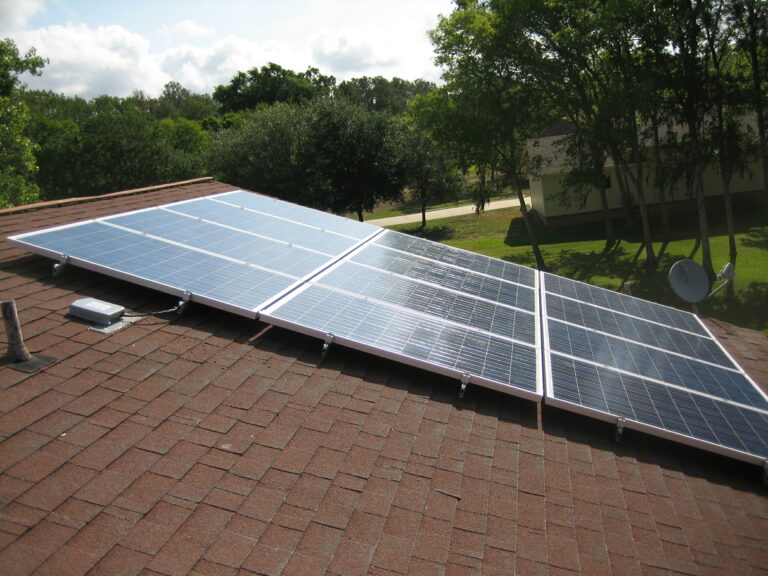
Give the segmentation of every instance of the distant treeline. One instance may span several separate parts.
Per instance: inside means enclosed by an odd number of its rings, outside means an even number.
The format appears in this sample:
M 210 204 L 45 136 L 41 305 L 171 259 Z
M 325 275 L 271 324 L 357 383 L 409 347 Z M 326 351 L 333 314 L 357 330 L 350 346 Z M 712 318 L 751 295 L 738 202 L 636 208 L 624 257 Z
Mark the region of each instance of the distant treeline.
M 425 145 L 411 129 L 405 115 L 412 98 L 436 88 L 431 82 L 362 77 L 336 84 L 335 79 L 312 69 L 299 73 L 272 64 L 237 75 L 226 85 L 218 86 L 212 95 L 192 93 L 177 82 L 169 82 L 156 99 L 137 91 L 125 98 L 102 96 L 89 100 L 41 91 L 24 90 L 19 95 L 31 114 L 25 132 L 34 144 L 37 169 L 34 179 L 41 200 L 91 195 L 212 174 L 228 182 L 265 193 L 335 211 L 360 213 L 373 207 L 378 200 L 397 198 L 412 177 L 415 154 L 410 147 Z
M 127 98 L 100 97 L 91 101 L 23 90 L 17 76 L 24 72 L 39 73 L 46 63 L 32 51 L 21 57 L 10 40 L 0 42 L 0 115 L 3 161 L 0 165 L 0 206 L 45 199 L 100 193 L 210 174 L 236 185 L 337 212 L 361 213 L 383 199 L 397 198 L 406 188 L 423 203 L 457 185 L 460 175 L 473 171 L 477 204 L 482 205 L 494 184 L 511 187 L 522 198 L 521 184 L 549 162 L 528 145 L 555 123 L 567 122 L 573 129 L 559 144 L 567 160 L 563 176 L 565 205 L 582 203 L 588 194 L 600 197 L 607 246 L 617 239 L 607 200 L 605 166 L 614 167 L 623 207 L 620 222 L 631 227 L 638 209 L 647 265 L 656 266 L 653 239 L 670 237 L 668 218 L 660 232 L 652 229 L 647 214 L 646 201 L 656 199 L 664 212 L 670 189 L 682 183 L 697 202 L 703 265 L 713 279 L 702 177 L 705 167 L 715 167 L 725 190 L 723 207 L 732 233 L 730 181 L 756 161 L 768 182 L 768 4 L 763 0 L 579 0 L 461 0 L 431 33 L 437 64 L 443 68 L 444 85 L 383 78 L 361 78 L 339 83 L 314 68 L 299 73 L 271 64 L 240 73 L 209 95 L 194 94 L 172 81 L 156 99 L 138 92 Z M 539 268 L 546 267 L 536 243 L 534 223 L 520 203 Z M 735 263 L 736 249 L 732 242 L 731 261 Z

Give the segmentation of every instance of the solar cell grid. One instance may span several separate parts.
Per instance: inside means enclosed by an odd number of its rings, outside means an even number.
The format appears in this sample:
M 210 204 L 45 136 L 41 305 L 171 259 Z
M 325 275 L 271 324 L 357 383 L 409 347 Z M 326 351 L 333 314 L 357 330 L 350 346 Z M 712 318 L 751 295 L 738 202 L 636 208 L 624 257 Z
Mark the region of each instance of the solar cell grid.
M 551 318 L 583 326 L 648 345 L 696 358 L 730 368 L 736 368 L 733 362 L 715 342 L 710 338 L 671 328 L 619 313 L 583 303 L 562 298 L 552 294 L 547 294 L 547 311 Z
M 174 293 L 188 292 L 201 302 L 251 316 L 261 312 L 263 320 L 320 337 L 330 333 L 340 343 L 455 377 L 469 374 L 475 383 L 536 400 L 541 398 L 540 356 L 545 357 L 548 402 L 605 419 L 625 418 L 641 429 L 747 459 L 768 458 L 768 400 L 692 314 L 513 264 L 250 193 L 237 191 L 17 237 L 11 240 L 54 258 L 69 255 L 74 263 Z M 539 300 L 539 283 L 546 289 Z
M 274 240 L 308 248 L 329 254 L 337 254 L 354 246 L 358 239 L 351 236 L 346 236 L 298 223 L 272 217 L 262 213 L 244 210 L 236 206 L 205 198 L 168 206 L 167 211 L 204 219 L 211 222 L 231 227 Z
M 396 249 L 405 252 L 492 276 L 531 287 L 535 285 L 536 270 L 475 253 L 444 245 L 389 230 L 375 239 L 376 244 Z
M 550 347 L 552 351 L 568 355 L 594 363 L 687 388 L 722 398 L 758 407 L 768 408 L 768 401 L 749 381 L 740 371 L 727 369 L 699 361 L 693 358 L 673 354 L 554 320 L 550 320 L 548 326 Z
M 358 347 L 408 362 L 410 360 L 423 367 L 429 367 L 438 372 L 469 373 L 497 389 L 514 388 L 527 397 L 538 397 L 537 355 L 535 346 L 520 344 L 466 327 L 440 321 L 432 317 L 392 305 L 384 305 L 361 298 L 351 298 L 346 294 L 312 283 L 265 313 L 263 317 L 268 322 L 296 327 L 306 327 L 318 335 L 332 333 L 343 343 L 352 343 Z
M 394 275 L 349 262 L 345 262 L 318 280 L 319 284 L 347 292 L 352 297 L 363 297 L 394 305 L 401 306 L 423 314 L 434 316 L 438 319 L 465 325 L 529 343 L 534 345 L 535 331 L 535 315 L 463 294 L 453 292 L 437 286 Z
M 295 204 L 260 195 L 242 191 L 237 191 L 210 197 L 215 201 L 249 209 L 307 225 L 315 226 L 322 229 L 361 240 L 380 230 L 379 228 L 368 224 L 354 221 L 349 219 Z
M 555 398 L 587 408 L 621 417 L 677 434 L 687 436 L 699 442 L 706 442 L 768 459 L 768 415 L 765 411 L 736 405 L 640 378 L 620 373 L 597 366 L 555 355 L 551 358 Z
M 551 274 L 543 274 L 547 292 L 632 315 L 647 320 L 706 336 L 707 332 L 692 314 L 679 310 L 576 281 Z
M 210 253 L 227 257 L 296 276 L 305 276 L 328 261 L 330 255 L 275 241 L 240 230 L 230 228 L 161 210 L 152 210 L 133 213 L 105 220 L 110 224 L 123 227 Z
M 535 292 L 532 287 L 524 286 L 497 278 L 454 267 L 443 263 L 373 244 L 368 244 L 352 258 L 352 262 L 363 264 L 410 278 L 431 283 L 472 295 L 488 299 L 533 312 L 535 308 Z

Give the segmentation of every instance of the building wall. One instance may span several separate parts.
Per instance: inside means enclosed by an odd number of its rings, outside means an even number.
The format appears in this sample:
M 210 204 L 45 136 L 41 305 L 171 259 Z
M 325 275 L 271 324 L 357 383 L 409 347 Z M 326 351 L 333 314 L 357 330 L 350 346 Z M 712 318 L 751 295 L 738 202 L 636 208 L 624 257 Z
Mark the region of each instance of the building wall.
M 562 173 L 544 174 L 532 180 L 530 185 L 532 208 L 545 220 L 566 216 L 585 215 L 592 213 L 598 214 L 601 209 L 599 194 L 596 189 L 590 192 L 583 203 L 580 199 L 563 200 Z M 734 175 L 732 183 L 732 193 L 754 192 L 766 189 L 760 162 L 753 162 L 743 174 Z M 714 196 L 722 194 L 722 180 L 719 172 L 712 167 L 707 167 L 704 173 L 704 188 L 705 196 Z M 606 168 L 606 175 L 609 179 L 611 186 L 607 189 L 609 209 L 618 209 L 622 207 L 617 177 L 613 168 Z M 672 195 L 667 195 L 667 200 L 671 202 L 691 199 L 686 189 L 686 183 L 683 179 L 677 182 Z M 658 204 L 659 200 L 652 185 L 646 183 L 645 190 L 646 204 L 651 205 Z M 636 189 L 630 184 L 630 192 L 637 207 Z M 653 174 L 646 174 L 646 180 L 651 178 Z

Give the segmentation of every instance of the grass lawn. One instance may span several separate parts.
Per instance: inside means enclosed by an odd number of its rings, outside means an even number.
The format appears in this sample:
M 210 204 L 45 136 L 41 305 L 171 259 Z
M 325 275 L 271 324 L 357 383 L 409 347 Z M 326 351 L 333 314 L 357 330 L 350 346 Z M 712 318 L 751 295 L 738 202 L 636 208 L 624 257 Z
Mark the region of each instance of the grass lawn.
M 554 273 L 614 290 L 619 290 L 629 281 L 632 295 L 687 310 L 692 309 L 671 291 L 667 279 L 669 268 L 677 261 L 684 258 L 700 259 L 695 223 L 676 224 L 674 238 L 665 246 L 660 242 L 654 245 L 661 264 L 654 270 L 647 270 L 639 232 L 619 233 L 620 242 L 606 252 L 600 223 L 567 230 L 539 232 L 539 242 L 546 264 Z M 738 254 L 733 296 L 729 296 L 725 289 L 698 307 L 701 316 L 718 318 L 737 325 L 762 331 L 768 335 L 768 227 L 758 214 L 739 214 L 736 225 Z M 472 215 L 429 222 L 424 230 L 414 225 L 393 226 L 394 229 L 527 266 L 535 266 L 535 262 L 518 208 L 486 212 L 478 216 Z M 713 222 L 710 239 L 713 263 L 717 272 L 728 260 L 728 237 L 721 222 Z

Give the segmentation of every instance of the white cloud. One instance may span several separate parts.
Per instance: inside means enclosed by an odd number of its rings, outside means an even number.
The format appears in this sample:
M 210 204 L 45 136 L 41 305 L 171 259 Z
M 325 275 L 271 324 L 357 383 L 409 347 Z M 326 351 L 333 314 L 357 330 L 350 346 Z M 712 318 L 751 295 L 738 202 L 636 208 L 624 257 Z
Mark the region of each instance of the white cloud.
M 323 35 L 312 41 L 312 52 L 313 58 L 321 71 L 329 70 L 335 74 L 345 76 L 358 75 L 372 68 L 386 67 L 394 64 L 396 60 L 377 57 L 373 47 L 365 42 L 350 42 L 347 38 L 339 37 L 332 39 L 327 36 Z
M 216 85 L 227 83 L 238 72 L 261 66 L 274 56 L 275 47 L 261 46 L 252 41 L 232 36 L 228 36 L 204 48 L 187 45 L 182 45 L 168 50 L 159 56 L 160 65 L 163 73 L 194 92 L 210 93 Z
M 27 20 L 43 9 L 44 0 L 0 0 L 0 32 L 6 33 L 21 29 L 26 25 Z
M 192 3 L 186 13 L 174 7 L 174 2 L 162 3 L 154 22 L 148 22 L 126 3 L 99 4 L 100 10 L 74 12 L 63 3 L 48 0 L 47 9 L 41 0 L 0 0 L 1 15 L 13 20 L 16 26 L 24 26 L 32 15 L 45 9 L 42 28 L 15 31 L 14 36 L 20 51 L 35 47 L 39 55 L 50 60 L 41 77 L 24 77 L 31 89 L 47 89 L 88 98 L 103 94 L 125 96 L 138 89 L 152 96 L 159 95 L 165 83 L 175 80 L 194 92 L 210 93 L 216 85 L 228 83 L 234 74 L 274 62 L 285 68 L 302 71 L 312 66 L 340 81 L 359 76 L 397 76 L 411 80 L 419 78 L 438 81 L 440 72 L 431 64 L 433 56 L 426 30 L 435 26 L 437 13 L 450 11 L 452 0 L 293 0 L 278 4 L 259 0 Z M 188 17 L 180 22 L 175 18 L 182 12 Z M 115 22 L 121 25 L 102 26 Z
M 160 34 L 167 37 L 180 36 L 191 38 L 201 38 L 213 36 L 216 32 L 213 28 L 209 28 L 201 25 L 191 20 L 187 19 L 180 22 L 172 26 L 163 25 L 159 30 Z
M 37 47 L 38 54 L 49 59 L 49 63 L 43 70 L 43 75 L 38 78 L 24 78 L 32 89 L 49 89 L 69 95 L 80 95 L 88 98 L 103 94 L 126 96 L 137 88 L 151 94 L 157 94 L 171 77 L 163 73 L 156 56 L 151 54 L 149 43 L 146 39 L 119 26 L 101 26 L 94 28 L 81 24 L 76 25 L 54 26 L 18 33 L 16 37 L 20 48 Z

